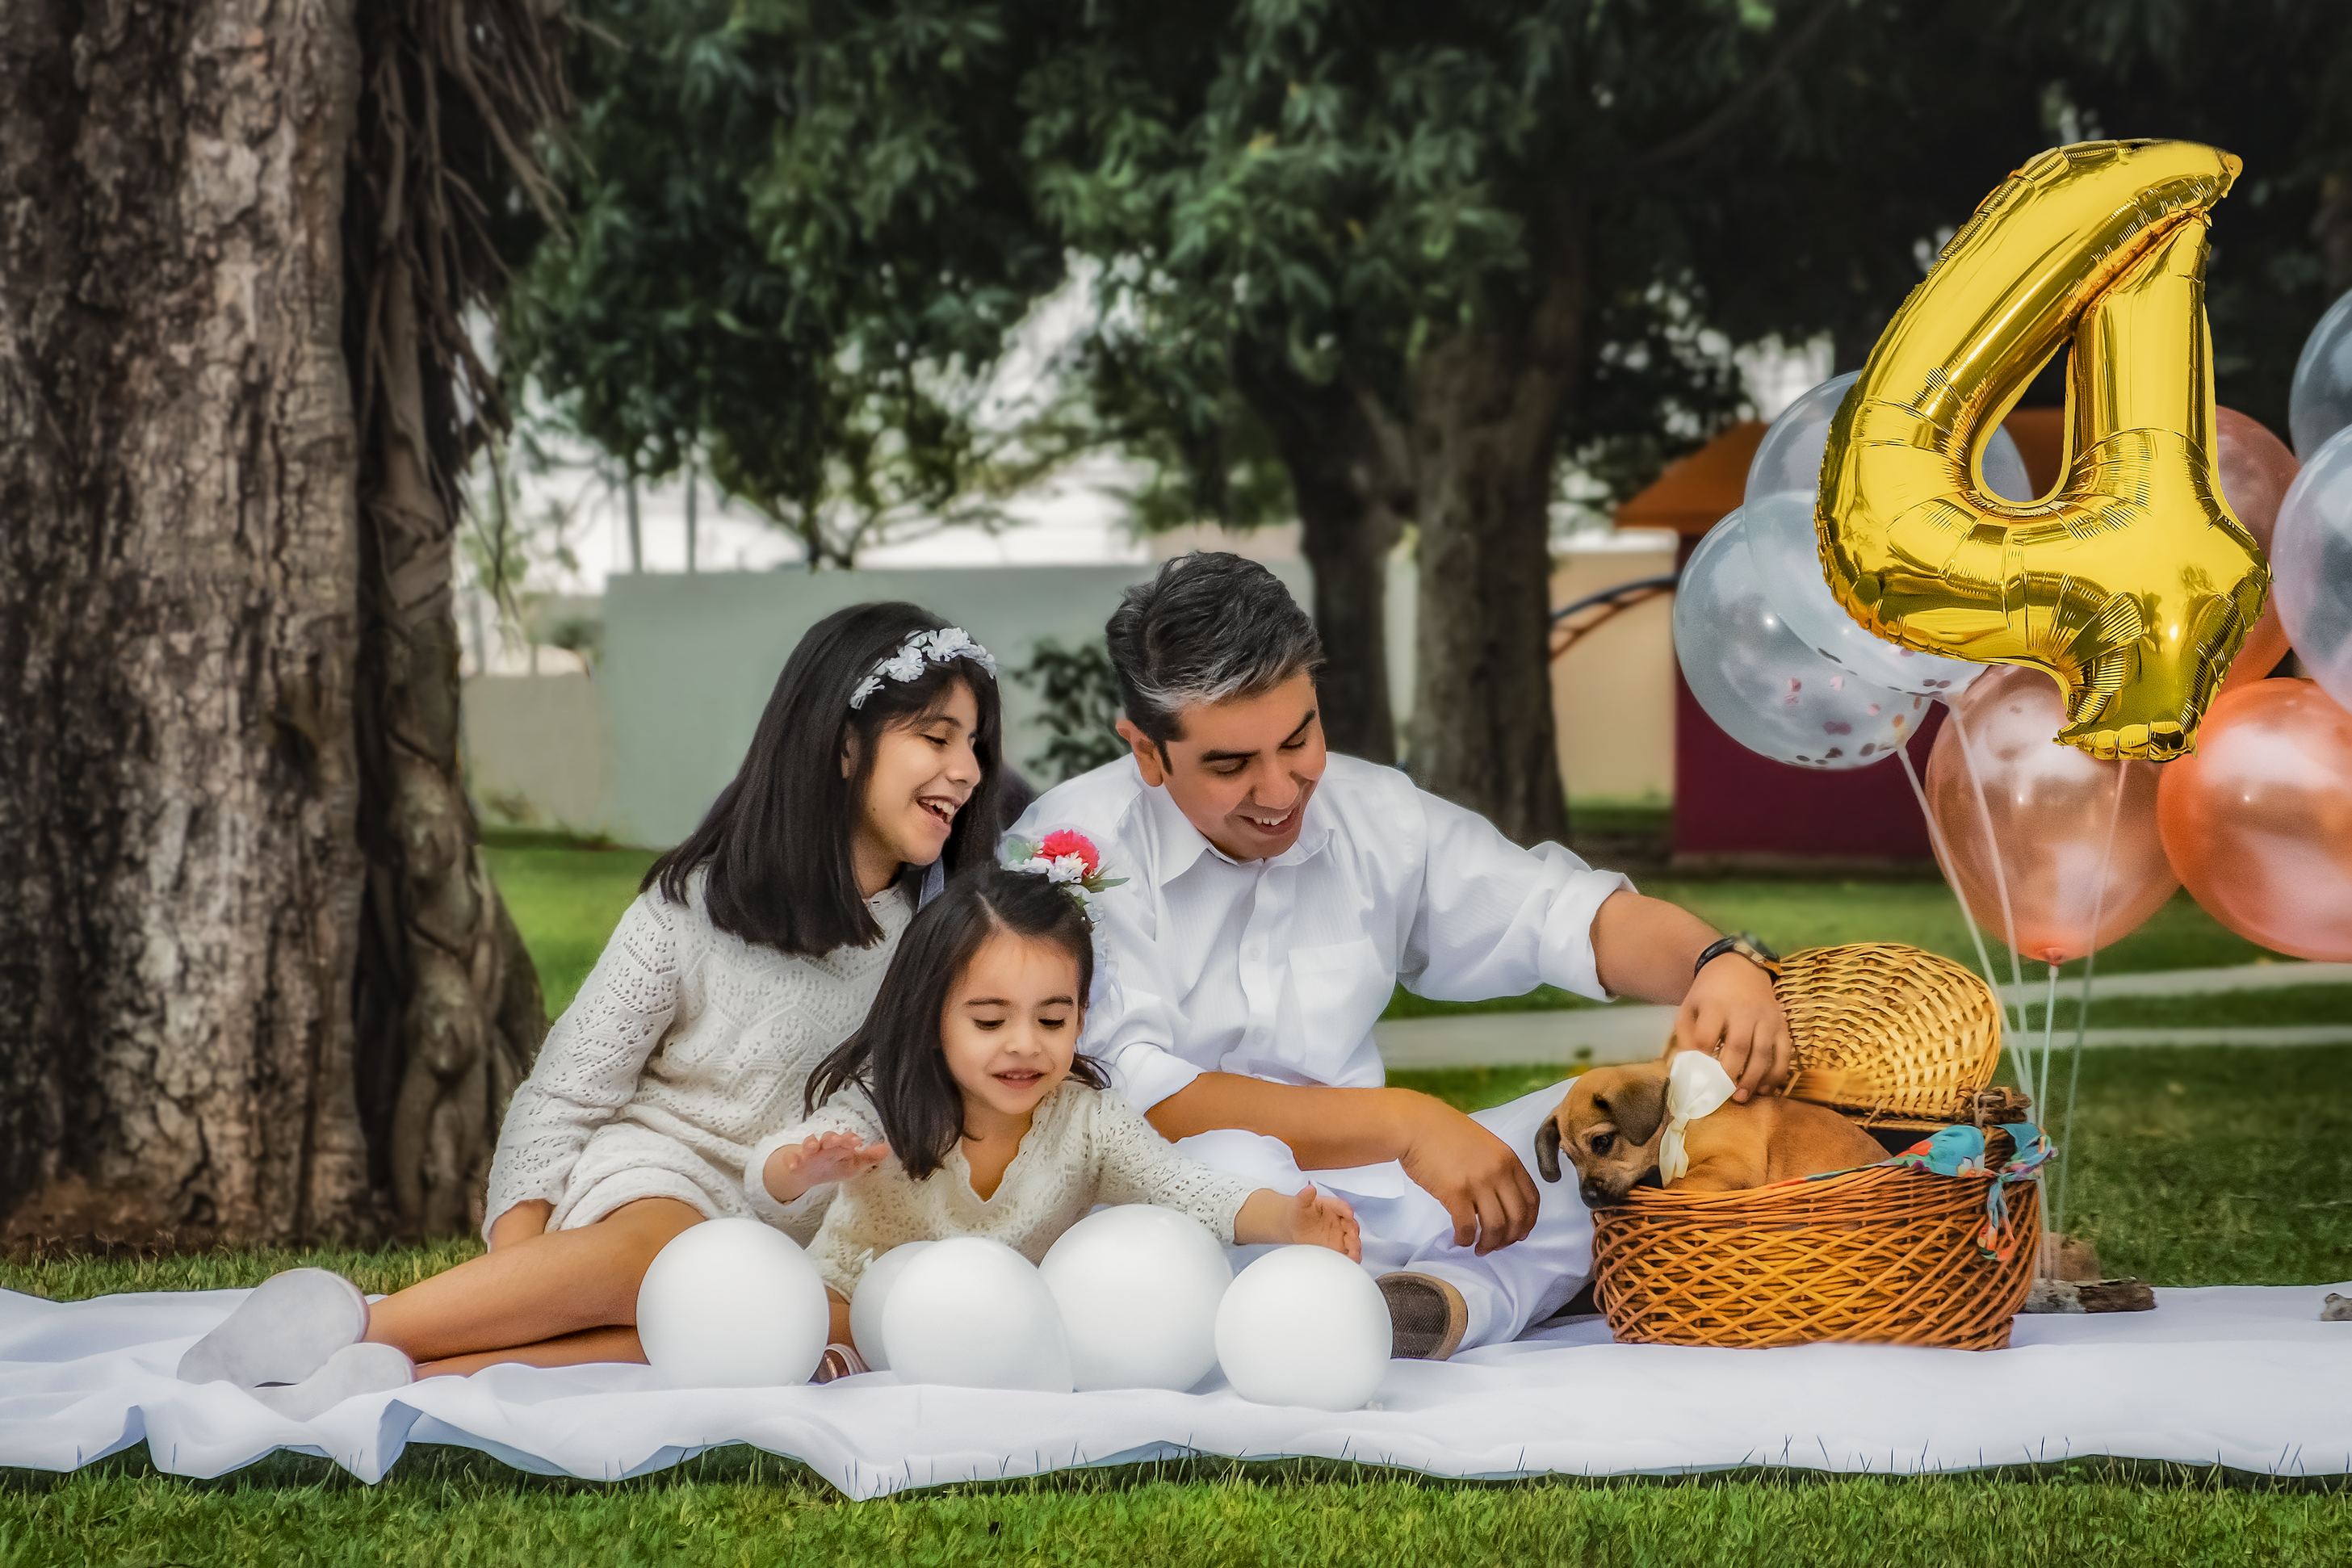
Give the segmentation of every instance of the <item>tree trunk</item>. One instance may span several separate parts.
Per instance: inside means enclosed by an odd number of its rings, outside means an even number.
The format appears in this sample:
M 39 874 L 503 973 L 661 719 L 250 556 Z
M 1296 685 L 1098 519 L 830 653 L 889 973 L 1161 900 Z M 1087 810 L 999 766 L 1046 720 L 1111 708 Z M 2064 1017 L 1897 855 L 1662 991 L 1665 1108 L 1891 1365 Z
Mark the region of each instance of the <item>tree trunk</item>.
M 461 314 L 495 271 L 465 203 L 494 195 L 528 131 L 563 98 L 536 0 L 212 0 L 183 8 L 25 0 L 0 16 L 0 511 L 11 527 L 0 548 L 0 1218 L 12 1238 L 253 1239 L 461 1231 L 474 1223 L 502 1104 L 545 1029 L 535 976 L 485 870 L 457 771 L 457 649 L 449 594 L 457 472 L 496 395 L 465 340 Z
M 1585 268 L 1574 229 L 1557 219 L 1536 245 L 1538 295 L 1523 308 L 1437 334 L 1409 368 L 1407 395 L 1419 523 L 1418 688 L 1412 727 L 1411 766 L 1423 787 L 1480 812 L 1517 842 L 1566 841 L 1568 822 L 1549 680 L 1549 499 L 1557 435 L 1582 351 Z
M 1370 401 L 1343 382 L 1319 386 L 1298 377 L 1275 352 L 1237 344 L 1232 361 L 1235 385 L 1272 434 L 1289 477 L 1301 520 L 1303 549 L 1314 574 L 1314 617 L 1327 656 L 1317 695 L 1327 741 L 1333 750 L 1383 763 L 1396 761 L 1396 729 L 1387 672 L 1385 597 L 1387 564 L 1413 502 L 1397 433 Z
M 456 500 L 436 484 L 427 433 L 451 420 L 451 408 L 431 409 L 425 349 L 417 321 L 415 273 L 395 249 L 376 276 L 378 317 L 368 324 L 369 451 L 362 466 L 362 551 L 364 622 L 358 712 L 362 784 L 360 828 L 370 883 L 358 975 L 362 1108 L 376 1137 L 374 1177 L 391 1189 L 403 1235 L 451 1235 L 479 1227 L 490 1161 L 506 1100 L 529 1068 L 546 1027 L 536 975 L 488 876 L 458 763 L 460 660 L 451 592 Z
M 10 1236 L 282 1237 L 374 1231 L 378 1215 L 352 1086 L 351 990 L 361 884 L 352 703 L 358 560 L 352 412 L 342 353 L 339 224 L 359 72 L 350 0 L 211 0 L 179 7 L 20 0 L 0 11 L 0 1191 Z

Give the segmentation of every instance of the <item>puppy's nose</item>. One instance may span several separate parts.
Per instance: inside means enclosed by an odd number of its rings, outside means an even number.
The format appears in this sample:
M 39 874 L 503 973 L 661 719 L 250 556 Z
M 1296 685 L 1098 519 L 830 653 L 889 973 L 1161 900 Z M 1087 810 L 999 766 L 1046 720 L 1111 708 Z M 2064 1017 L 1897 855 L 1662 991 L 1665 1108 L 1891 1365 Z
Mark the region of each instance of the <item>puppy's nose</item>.
M 1611 1196 L 1601 1184 L 1594 1180 L 1586 1180 L 1580 1184 L 1580 1195 L 1588 1207 L 1602 1206 L 1612 1201 Z

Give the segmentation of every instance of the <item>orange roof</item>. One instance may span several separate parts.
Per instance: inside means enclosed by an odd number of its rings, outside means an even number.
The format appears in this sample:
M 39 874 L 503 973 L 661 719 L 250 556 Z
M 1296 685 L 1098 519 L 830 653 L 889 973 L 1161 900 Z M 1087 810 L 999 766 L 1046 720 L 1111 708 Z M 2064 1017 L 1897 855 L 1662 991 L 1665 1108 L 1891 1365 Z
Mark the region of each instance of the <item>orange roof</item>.
M 2036 496 L 2047 495 L 2056 484 L 2064 453 L 2066 410 L 2056 405 L 2013 410 L 2002 423 L 2018 447 Z
M 1733 426 L 1699 450 L 1667 466 L 1657 480 L 1618 508 L 1613 520 L 1617 528 L 1667 529 L 1688 537 L 1705 534 L 1742 501 L 1748 468 L 1768 426 L 1761 421 L 1743 421 Z M 2064 447 L 2064 410 L 2054 406 L 2014 410 L 2003 423 L 2018 446 L 2037 494 L 2046 494 L 2054 484 Z
M 1657 479 L 1619 508 L 1614 516 L 1615 527 L 1666 529 L 1686 536 L 1704 535 L 1742 501 L 1748 467 L 1769 426 L 1760 421 L 1745 421 L 1736 424 L 1697 451 L 1669 464 Z

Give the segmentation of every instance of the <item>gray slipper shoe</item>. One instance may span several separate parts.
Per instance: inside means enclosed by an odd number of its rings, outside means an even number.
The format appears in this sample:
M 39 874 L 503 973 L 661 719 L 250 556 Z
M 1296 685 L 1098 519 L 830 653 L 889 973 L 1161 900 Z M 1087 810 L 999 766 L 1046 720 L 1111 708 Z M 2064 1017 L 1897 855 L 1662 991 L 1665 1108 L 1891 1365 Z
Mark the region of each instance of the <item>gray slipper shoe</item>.
M 359 1342 L 334 1352 L 319 1370 L 299 1383 L 250 1389 L 251 1396 L 279 1414 L 299 1421 L 310 1421 L 348 1398 L 406 1386 L 415 1381 L 414 1365 L 403 1352 L 388 1345 Z
M 297 1384 L 315 1373 L 336 1352 L 362 1340 L 369 1314 L 365 1298 L 355 1285 L 331 1271 L 305 1268 L 277 1274 L 253 1291 L 220 1325 L 191 1346 L 177 1367 L 178 1379 L 194 1384 L 225 1380 L 249 1389 L 265 1384 Z

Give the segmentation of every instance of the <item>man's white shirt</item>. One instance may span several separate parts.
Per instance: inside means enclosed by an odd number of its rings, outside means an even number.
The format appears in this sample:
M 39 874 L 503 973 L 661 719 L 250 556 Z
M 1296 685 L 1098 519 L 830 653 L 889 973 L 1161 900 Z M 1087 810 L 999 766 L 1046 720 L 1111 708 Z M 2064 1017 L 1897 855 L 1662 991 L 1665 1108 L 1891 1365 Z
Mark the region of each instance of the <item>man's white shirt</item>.
M 1541 983 L 1602 999 L 1591 932 L 1601 902 L 1630 883 L 1620 874 L 1595 870 L 1556 843 L 1522 849 L 1475 814 L 1417 789 L 1401 771 L 1333 754 L 1307 805 L 1297 843 L 1273 858 L 1237 863 L 1212 846 L 1161 789 L 1147 785 L 1132 755 L 1052 788 L 1033 804 L 1013 831 L 1032 842 L 1065 826 L 1086 834 L 1102 853 L 1105 874 L 1128 881 L 1092 899 L 1103 953 L 1081 1047 L 1105 1066 L 1122 1097 L 1145 1110 L 1211 1070 L 1290 1083 L 1377 1088 L 1385 1078 L 1371 1030 L 1398 981 L 1425 998 L 1465 1001 L 1524 994 Z

